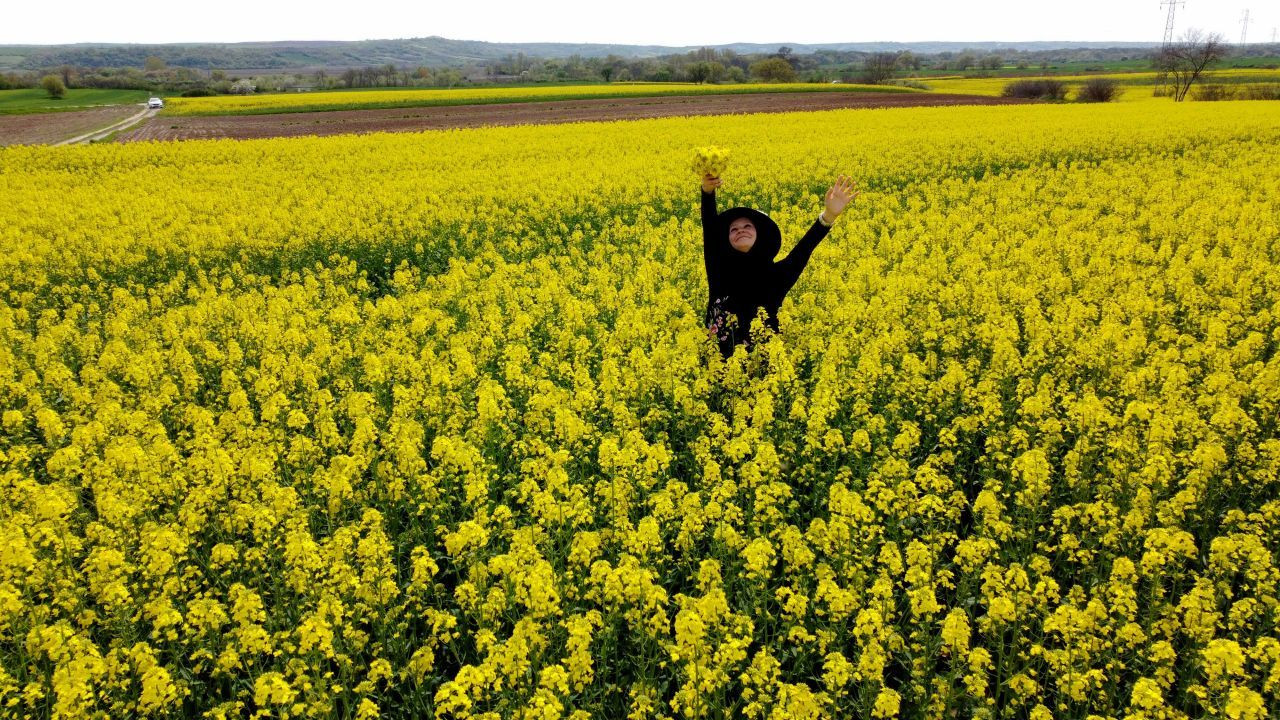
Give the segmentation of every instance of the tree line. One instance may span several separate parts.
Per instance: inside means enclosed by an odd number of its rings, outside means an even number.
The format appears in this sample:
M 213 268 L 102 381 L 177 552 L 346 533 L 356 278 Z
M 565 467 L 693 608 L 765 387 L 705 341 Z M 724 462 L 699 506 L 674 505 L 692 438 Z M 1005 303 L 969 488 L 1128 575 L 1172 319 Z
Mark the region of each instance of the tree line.
M 35 87 L 48 75 L 57 76 L 65 87 L 136 89 L 186 95 L 373 87 L 446 87 L 500 83 L 592 82 L 683 82 L 708 83 L 760 81 L 771 82 L 843 82 L 883 83 L 900 76 L 932 71 L 993 73 L 1006 68 L 1050 70 L 1060 63 L 1086 63 L 1085 70 L 1101 70 L 1105 62 L 1138 61 L 1157 68 L 1170 49 L 1090 49 L 971 51 L 927 53 L 820 50 L 801 54 L 784 45 L 771 53 L 740 54 L 731 49 L 703 48 L 683 53 L 648 58 L 627 58 L 614 54 L 603 57 L 584 57 L 576 54 L 561 58 L 534 57 L 518 51 L 490 61 L 478 61 L 460 66 L 410 66 L 387 63 L 348 68 L 292 69 L 261 68 L 257 71 L 211 70 L 172 65 L 158 55 L 146 56 L 141 67 L 95 67 L 66 64 L 38 71 L 0 73 L 0 89 Z M 1239 51 L 1219 41 L 1214 61 Z M 1278 52 L 1280 48 L 1259 47 L 1248 49 L 1254 53 Z

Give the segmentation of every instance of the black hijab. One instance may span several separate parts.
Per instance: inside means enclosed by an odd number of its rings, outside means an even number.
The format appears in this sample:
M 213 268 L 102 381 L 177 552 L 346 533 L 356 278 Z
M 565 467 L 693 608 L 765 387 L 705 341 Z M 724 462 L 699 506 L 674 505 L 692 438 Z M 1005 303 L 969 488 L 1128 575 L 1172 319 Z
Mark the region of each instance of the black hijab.
M 770 285 L 773 262 L 780 249 L 781 237 L 777 224 L 767 215 L 755 209 L 744 207 L 734 207 L 719 213 L 717 220 L 717 231 L 725 275 L 725 289 L 735 310 L 744 310 L 762 300 Z M 735 250 L 729 241 L 729 226 L 735 220 L 744 217 L 752 221 L 756 231 L 756 239 L 751 249 L 745 253 Z

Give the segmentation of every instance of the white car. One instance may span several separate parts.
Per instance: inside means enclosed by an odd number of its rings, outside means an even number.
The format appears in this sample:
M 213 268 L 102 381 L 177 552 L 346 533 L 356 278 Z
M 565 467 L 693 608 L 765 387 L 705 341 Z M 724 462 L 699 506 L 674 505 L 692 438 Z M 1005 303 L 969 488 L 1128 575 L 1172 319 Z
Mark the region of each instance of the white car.
M 147 105 L 149 109 L 154 108 L 163 108 L 164 104 L 162 99 L 158 97 L 151 97 L 148 101 Z

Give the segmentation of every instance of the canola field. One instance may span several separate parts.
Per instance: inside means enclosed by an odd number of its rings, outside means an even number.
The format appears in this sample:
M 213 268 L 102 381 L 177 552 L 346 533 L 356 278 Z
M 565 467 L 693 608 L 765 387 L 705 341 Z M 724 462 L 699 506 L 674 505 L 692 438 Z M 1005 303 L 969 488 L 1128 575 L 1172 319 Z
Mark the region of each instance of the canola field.
M 1082 75 L 1057 75 L 1020 78 L 1016 77 L 1000 77 L 978 78 L 954 77 L 926 78 L 921 80 L 932 92 L 1000 96 L 1006 86 L 1021 79 L 1051 79 L 1063 81 L 1069 88 L 1068 99 L 1074 99 L 1079 88 L 1089 79 L 1099 77 L 1115 80 L 1121 86 L 1117 101 L 1124 102 L 1166 103 L 1168 98 L 1153 96 L 1153 92 L 1160 83 L 1159 74 L 1155 72 L 1129 72 Z M 1219 70 L 1208 70 L 1196 84 L 1267 85 L 1280 82 L 1280 70 L 1231 68 Z
M 1144 105 L 1049 105 L 844 111 L 301 139 L 0 149 L 0 615 L 0 710 L 6 718 L 950 718 L 1262 720 L 1280 715 L 1280 356 L 1280 117 L 1263 102 Z M 781 309 L 781 332 L 723 362 L 700 322 L 707 299 L 691 148 L 715 144 L 732 152 L 719 204 L 761 207 L 780 223 L 785 251 L 813 221 L 836 174 L 853 174 L 864 192 L 838 221 Z
M 918 92 L 910 88 L 884 85 L 789 83 L 708 84 L 686 83 L 612 83 L 592 85 L 363 90 L 216 96 L 191 98 L 175 97 L 166 100 L 164 115 L 228 115 L 437 106 L 654 96 L 719 95 L 797 92 Z

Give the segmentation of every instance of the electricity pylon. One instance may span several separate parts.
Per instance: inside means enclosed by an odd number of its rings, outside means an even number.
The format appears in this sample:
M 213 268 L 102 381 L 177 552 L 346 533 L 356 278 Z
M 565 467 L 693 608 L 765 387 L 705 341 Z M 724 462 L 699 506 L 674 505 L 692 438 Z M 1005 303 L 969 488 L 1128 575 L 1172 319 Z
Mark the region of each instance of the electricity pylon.
M 1162 0 L 1161 5 L 1168 7 L 1166 22 L 1162 45 L 1162 49 L 1168 48 L 1173 43 L 1173 37 L 1175 21 L 1175 12 L 1178 5 L 1185 5 L 1185 0 Z

